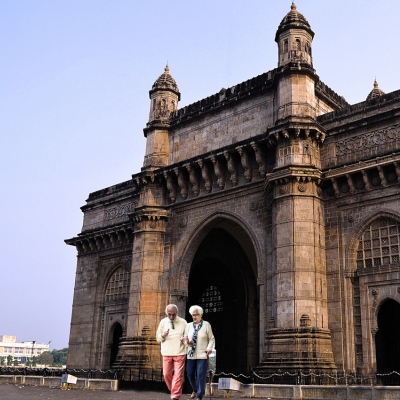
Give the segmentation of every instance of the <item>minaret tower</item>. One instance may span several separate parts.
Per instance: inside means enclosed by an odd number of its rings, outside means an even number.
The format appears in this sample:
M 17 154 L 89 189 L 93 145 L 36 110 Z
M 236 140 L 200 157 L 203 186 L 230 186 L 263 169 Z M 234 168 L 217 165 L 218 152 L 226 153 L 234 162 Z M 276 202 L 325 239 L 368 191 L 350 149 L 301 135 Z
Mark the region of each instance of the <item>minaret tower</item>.
M 144 134 L 146 138 L 146 149 L 143 167 L 146 170 L 151 170 L 168 165 L 169 148 L 168 133 L 171 113 L 175 111 L 178 107 L 178 103 L 180 99 L 180 93 L 177 85 L 174 79 L 170 74 L 168 64 L 162 74 L 154 83 L 149 93 L 151 102 L 150 107 L 149 120 L 144 130 Z
M 272 201 L 272 239 L 273 243 L 271 272 L 272 302 L 269 313 L 265 339 L 265 357 L 258 372 L 269 373 L 278 369 L 288 372 L 318 370 L 335 371 L 328 320 L 324 212 L 319 185 L 322 177 L 320 155 L 325 133 L 316 120 L 317 114 L 315 87 L 318 78 L 312 65 L 311 51 L 314 34 L 308 22 L 293 2 L 289 13 L 284 17 L 277 30 L 275 39 L 278 45 L 278 65 L 275 102 L 274 106 L 275 124 L 267 132 L 271 146 L 275 149 L 276 164 L 272 173 L 267 174 L 265 186 Z

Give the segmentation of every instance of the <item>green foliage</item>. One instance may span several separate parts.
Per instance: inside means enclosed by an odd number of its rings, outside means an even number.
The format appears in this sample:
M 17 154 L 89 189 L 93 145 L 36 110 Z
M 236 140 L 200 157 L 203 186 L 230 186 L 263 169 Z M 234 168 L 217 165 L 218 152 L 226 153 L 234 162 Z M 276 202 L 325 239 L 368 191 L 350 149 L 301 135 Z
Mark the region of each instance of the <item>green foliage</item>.
M 45 351 L 47 352 L 44 352 L 38 356 L 38 363 L 46 366 L 52 364 L 54 360 L 53 359 L 53 355 L 49 351 Z
M 60 366 L 65 365 L 67 364 L 68 348 L 64 348 L 60 350 L 55 349 L 53 350 L 52 350 L 51 354 L 53 357 L 53 365 Z
M 8 355 L 7 358 L 7 366 L 11 366 L 13 362 L 13 357 L 10 355 Z
M 14 366 L 18 366 L 19 364 L 18 358 L 16 357 L 14 357 L 13 364 Z
M 4 357 L 0 357 L 0 365 L 3 366 L 5 365 L 5 362 L 6 358 Z

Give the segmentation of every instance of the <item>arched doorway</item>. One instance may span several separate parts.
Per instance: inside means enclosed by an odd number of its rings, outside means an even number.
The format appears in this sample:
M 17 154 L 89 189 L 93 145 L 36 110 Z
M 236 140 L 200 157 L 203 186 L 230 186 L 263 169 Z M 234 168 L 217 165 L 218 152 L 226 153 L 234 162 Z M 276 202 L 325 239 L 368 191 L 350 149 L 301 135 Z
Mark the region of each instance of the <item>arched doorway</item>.
M 393 300 L 387 300 L 382 305 L 378 313 L 378 331 L 375 338 L 376 351 L 377 371 L 381 373 L 385 373 L 395 371 L 400 371 L 400 304 Z
M 213 228 L 203 240 L 194 256 L 189 277 L 188 300 L 186 314 L 187 321 L 191 321 L 191 317 L 188 313 L 188 308 L 195 304 L 200 305 L 204 310 L 204 319 L 210 322 L 216 339 L 217 361 L 216 368 L 218 372 L 247 373 L 249 369 L 258 365 L 258 311 L 257 288 L 255 274 L 245 252 L 238 241 L 223 228 Z
M 112 337 L 110 353 L 110 368 L 112 367 L 116 359 L 118 352 L 119 345 L 119 341 L 122 336 L 123 332 L 123 328 L 122 327 L 119 323 L 115 323 L 113 327 L 112 328 L 111 333 Z

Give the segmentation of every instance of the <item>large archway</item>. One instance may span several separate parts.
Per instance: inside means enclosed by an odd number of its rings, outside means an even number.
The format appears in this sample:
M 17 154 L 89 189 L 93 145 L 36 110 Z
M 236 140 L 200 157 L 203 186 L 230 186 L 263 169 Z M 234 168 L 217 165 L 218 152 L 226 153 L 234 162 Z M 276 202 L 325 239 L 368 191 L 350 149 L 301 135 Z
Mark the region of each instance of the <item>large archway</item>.
M 259 340 L 258 335 L 258 310 L 257 289 L 255 273 L 247 256 L 240 243 L 229 233 L 224 229 L 217 227 L 210 231 L 201 243 L 194 257 L 189 275 L 188 298 L 188 308 L 195 303 L 204 308 L 204 319 L 211 323 L 216 340 L 217 360 L 216 368 L 218 372 L 247 373 L 250 368 L 258 365 Z M 186 312 L 187 321 L 191 321 L 191 316 Z
M 395 371 L 400 371 L 400 305 L 398 302 L 389 299 L 383 303 L 378 313 L 378 331 L 375 338 L 376 351 L 377 371 L 381 373 L 385 373 Z

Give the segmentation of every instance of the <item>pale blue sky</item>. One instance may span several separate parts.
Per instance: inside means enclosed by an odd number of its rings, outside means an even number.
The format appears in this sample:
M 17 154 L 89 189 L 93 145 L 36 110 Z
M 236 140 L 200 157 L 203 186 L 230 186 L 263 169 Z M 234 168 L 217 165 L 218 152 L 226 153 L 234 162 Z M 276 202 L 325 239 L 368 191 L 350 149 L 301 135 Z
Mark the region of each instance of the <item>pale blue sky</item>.
M 118 0 L 0 0 L 0 49 L 2 61 L 0 65 L 0 161 L 2 226 L 0 237 L 1 305 L 0 334 L 17 335 L 18 341 L 52 342 L 51 348 L 67 347 L 68 341 L 76 263 L 76 249 L 66 245 L 63 240 L 74 236 L 81 230 L 83 214 L 79 211 L 89 193 L 129 179 L 132 173 L 139 172 L 143 161 L 145 141 L 143 134 L 149 111 L 148 91 L 168 63 L 182 95 L 181 107 L 272 69 L 277 66 L 277 46 L 274 40 L 277 27 L 290 8 L 291 0 L 204 0 L 200 1 Z M 325 83 L 352 104 L 364 101 L 373 86 L 374 78 L 386 93 L 399 89 L 400 53 L 398 48 L 400 0 L 296 0 L 297 8 L 307 19 L 315 33 L 313 48 L 314 68 Z

